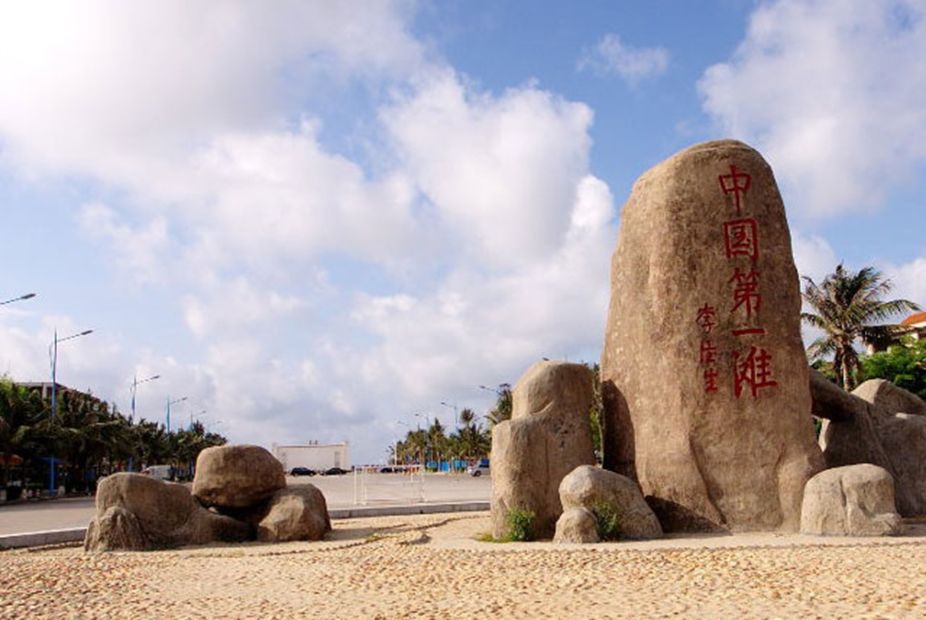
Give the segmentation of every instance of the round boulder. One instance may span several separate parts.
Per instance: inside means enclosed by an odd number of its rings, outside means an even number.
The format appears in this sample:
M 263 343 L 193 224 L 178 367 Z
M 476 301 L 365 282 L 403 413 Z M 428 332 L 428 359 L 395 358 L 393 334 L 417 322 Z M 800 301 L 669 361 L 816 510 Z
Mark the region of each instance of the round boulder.
M 282 465 L 270 452 L 260 446 L 248 445 L 228 445 L 208 448 L 202 451 L 197 458 L 196 469 L 192 490 L 194 496 L 205 505 L 223 508 L 245 508 L 253 506 L 269 498 L 278 490 L 286 487 L 285 476 Z
M 584 465 L 576 468 L 563 478 L 559 486 L 559 497 L 565 511 L 575 508 L 585 508 L 593 513 L 597 510 L 606 509 L 617 513 L 621 538 L 640 539 L 662 538 L 663 532 L 657 517 L 645 501 L 637 484 L 625 476 L 590 465 Z
M 558 543 L 596 543 L 600 541 L 597 529 L 597 521 L 595 515 L 587 509 L 579 507 L 566 510 L 557 521 L 553 542 Z
M 895 508 L 894 486 L 893 477 L 883 468 L 870 464 L 858 464 L 826 470 L 809 479 L 804 492 L 801 520 L 801 533 L 816 535 L 855 536 L 883 536 L 900 534 L 902 527 L 902 521 Z
M 274 494 L 269 501 L 266 514 L 257 525 L 257 540 L 264 542 L 283 542 L 301 540 L 320 540 L 331 528 L 325 497 L 317 487 L 309 484 L 281 489 Z

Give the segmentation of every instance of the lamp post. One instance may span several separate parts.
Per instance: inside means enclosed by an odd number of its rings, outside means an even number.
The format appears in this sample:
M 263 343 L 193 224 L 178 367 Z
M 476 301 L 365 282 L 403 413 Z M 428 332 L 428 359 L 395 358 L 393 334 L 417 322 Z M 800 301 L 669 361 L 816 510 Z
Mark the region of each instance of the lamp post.
M 0 305 L 4 305 L 12 303 L 17 301 L 26 300 L 36 297 L 36 293 L 29 293 L 23 295 L 0 302 Z
M 456 403 L 451 404 L 441 400 L 440 404 L 444 406 L 453 410 L 454 414 L 454 430 L 458 429 L 458 409 Z
M 136 398 L 137 386 L 160 378 L 159 374 L 154 375 L 138 381 L 137 374 L 133 377 L 131 403 L 131 416 L 130 421 L 133 421 L 136 413 Z
M 168 395 L 166 409 L 166 430 L 169 435 L 170 431 L 170 411 L 171 405 L 177 404 L 181 402 L 185 401 L 189 398 L 186 396 L 173 400 L 172 401 Z
M 53 421 L 57 414 L 57 385 L 56 381 L 57 357 L 57 348 L 59 343 L 63 342 L 91 334 L 93 330 L 87 330 L 62 338 L 58 338 L 57 333 L 57 329 L 55 329 L 53 342 L 49 346 L 49 353 L 51 368 L 51 417 Z M 50 471 L 49 478 L 49 493 L 54 493 L 55 485 L 55 458 L 52 454 L 49 458 Z M 34 294 L 30 294 L 21 298 L 28 298 Z

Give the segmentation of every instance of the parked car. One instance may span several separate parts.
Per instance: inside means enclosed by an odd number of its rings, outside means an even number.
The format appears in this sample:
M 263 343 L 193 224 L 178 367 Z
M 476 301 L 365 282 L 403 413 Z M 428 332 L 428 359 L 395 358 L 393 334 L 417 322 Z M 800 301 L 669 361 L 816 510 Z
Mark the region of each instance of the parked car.
M 169 465 L 152 465 L 147 467 L 141 471 L 142 474 L 150 476 L 154 478 L 166 481 L 172 480 L 174 477 L 174 468 Z
M 472 476 L 479 477 L 486 473 L 486 475 L 490 474 L 490 468 L 488 463 L 482 463 L 482 462 L 473 465 L 467 468 L 467 473 Z
M 320 473 L 327 476 L 331 475 L 342 475 L 348 473 L 347 471 L 339 467 L 333 467 L 328 469 Z
M 313 476 L 317 474 L 315 470 L 305 467 L 295 467 L 291 469 L 290 474 L 292 476 Z

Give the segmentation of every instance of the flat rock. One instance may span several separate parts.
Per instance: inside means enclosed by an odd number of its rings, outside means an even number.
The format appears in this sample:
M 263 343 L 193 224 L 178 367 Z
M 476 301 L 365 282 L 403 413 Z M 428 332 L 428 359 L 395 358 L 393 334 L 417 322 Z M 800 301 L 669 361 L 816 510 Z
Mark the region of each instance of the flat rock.
M 192 488 L 193 495 L 204 505 L 225 508 L 246 508 L 254 506 L 269 499 L 276 491 L 286 486 L 285 476 L 282 465 L 270 452 L 260 446 L 250 445 L 227 445 L 207 448 L 201 451 L 196 461 L 196 471 Z
M 558 490 L 561 480 L 578 465 L 595 463 L 589 417 L 589 411 L 594 397 L 592 371 L 584 365 L 543 360 L 533 365 L 514 386 L 512 418 L 495 426 L 492 435 L 491 461 L 492 487 L 491 512 L 493 536 L 500 539 L 508 536 L 508 513 L 514 509 L 534 512 L 535 518 L 532 534 L 536 539 L 553 537 L 556 522 L 562 511 Z
M 611 298 L 601 365 L 602 388 L 605 408 L 604 467 L 637 480 L 665 530 L 795 531 L 799 528 L 801 499 L 806 481 L 824 466 L 812 427 L 808 370 L 800 329 L 801 296 L 784 207 L 771 169 L 758 152 L 741 142 L 726 140 L 696 145 L 655 166 L 638 179 L 622 212 L 618 244 L 611 264 Z
M 902 527 L 902 520 L 895 510 L 893 477 L 885 469 L 869 464 L 860 464 L 826 470 L 811 478 L 805 490 L 801 522 L 801 533 L 815 535 L 850 536 L 884 536 L 900 534 Z
M 617 513 L 620 525 L 620 537 L 631 539 L 650 539 L 662 537 L 663 532 L 657 517 L 644 499 L 636 482 L 622 475 L 593 466 L 585 465 L 577 468 L 568 474 L 562 481 L 559 488 L 560 499 L 564 509 L 585 508 L 594 513 L 599 506 L 605 506 Z
M 580 507 L 565 510 L 557 521 L 553 542 L 558 543 L 577 544 L 595 543 L 600 542 L 595 515 L 590 510 Z

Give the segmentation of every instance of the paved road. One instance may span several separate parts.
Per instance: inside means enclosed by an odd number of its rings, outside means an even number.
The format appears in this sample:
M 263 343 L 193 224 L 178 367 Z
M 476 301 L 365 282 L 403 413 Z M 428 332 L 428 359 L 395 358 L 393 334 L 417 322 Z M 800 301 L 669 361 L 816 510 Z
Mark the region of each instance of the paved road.
M 374 474 L 360 475 L 348 474 L 343 476 L 321 477 L 288 477 L 288 484 L 294 485 L 311 483 L 321 489 L 326 498 L 329 508 L 348 508 L 356 505 L 379 506 L 408 504 L 425 503 L 488 501 L 491 493 L 491 479 L 487 476 L 476 478 L 465 475 L 429 474 L 422 479 L 401 474 Z M 93 498 L 73 498 L 0 506 L 0 535 L 49 530 L 83 527 L 91 520 L 95 511 Z

